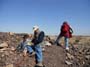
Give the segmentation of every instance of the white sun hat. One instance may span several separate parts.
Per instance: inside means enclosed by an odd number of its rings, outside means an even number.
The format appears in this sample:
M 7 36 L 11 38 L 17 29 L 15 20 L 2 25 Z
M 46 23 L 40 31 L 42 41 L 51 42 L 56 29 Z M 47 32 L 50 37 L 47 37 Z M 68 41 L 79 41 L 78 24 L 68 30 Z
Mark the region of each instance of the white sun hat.
M 35 31 L 40 28 L 37 26 L 33 26 L 33 31 Z

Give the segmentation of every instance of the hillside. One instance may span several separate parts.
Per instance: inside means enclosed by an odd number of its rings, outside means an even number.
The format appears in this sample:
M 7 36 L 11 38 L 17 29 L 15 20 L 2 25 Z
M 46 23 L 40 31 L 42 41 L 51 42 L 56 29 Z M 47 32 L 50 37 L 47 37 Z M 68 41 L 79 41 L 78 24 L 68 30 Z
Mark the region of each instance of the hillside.
M 80 36 L 74 36 L 74 37 L 70 39 L 70 50 L 68 52 L 64 50 L 66 49 L 62 48 L 64 47 L 63 45 L 64 43 L 62 38 L 61 43 L 62 46 L 59 46 L 53 45 L 49 47 L 47 46 L 44 48 L 46 49 L 43 53 L 44 57 L 42 58 L 44 58 L 44 62 L 42 63 L 46 66 L 44 67 L 90 67 L 90 37 Z M 23 35 L 25 34 L 20 34 L 6 33 L 0 32 L 0 67 L 34 67 L 35 63 L 35 59 L 33 55 L 33 57 L 29 57 L 28 55 L 25 57 L 24 57 L 22 52 L 15 51 L 13 50 L 17 47 L 21 40 Z M 55 37 L 51 37 L 51 41 L 54 41 L 55 39 Z M 2 48 L 1 44 L 3 43 L 5 44 Z

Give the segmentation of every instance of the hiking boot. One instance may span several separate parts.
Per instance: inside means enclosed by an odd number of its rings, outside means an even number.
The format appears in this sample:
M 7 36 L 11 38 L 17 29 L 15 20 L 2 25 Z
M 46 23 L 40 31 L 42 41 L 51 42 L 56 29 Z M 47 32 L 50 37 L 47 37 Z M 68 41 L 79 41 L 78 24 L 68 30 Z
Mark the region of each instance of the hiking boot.
M 59 42 L 55 42 L 55 45 L 60 46 L 61 46 Z
M 45 67 L 42 63 L 38 63 L 34 66 L 37 67 Z
M 69 51 L 69 47 L 66 47 L 66 51 Z

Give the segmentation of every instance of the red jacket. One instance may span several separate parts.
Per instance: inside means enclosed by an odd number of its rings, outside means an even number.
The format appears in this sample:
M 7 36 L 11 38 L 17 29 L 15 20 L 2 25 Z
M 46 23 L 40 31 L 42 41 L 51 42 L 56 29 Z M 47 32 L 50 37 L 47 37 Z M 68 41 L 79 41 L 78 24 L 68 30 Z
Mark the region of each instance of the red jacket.
M 70 38 L 72 37 L 72 32 L 71 34 L 70 30 L 73 32 L 70 26 L 66 23 L 64 23 L 61 27 L 61 31 L 60 36 L 62 36 Z

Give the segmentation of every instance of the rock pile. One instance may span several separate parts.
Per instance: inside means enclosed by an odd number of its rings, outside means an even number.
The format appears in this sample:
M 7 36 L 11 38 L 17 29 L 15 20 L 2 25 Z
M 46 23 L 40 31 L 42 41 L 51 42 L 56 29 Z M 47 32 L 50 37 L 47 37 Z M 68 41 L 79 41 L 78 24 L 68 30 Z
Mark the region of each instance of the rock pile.
M 65 62 L 66 64 L 71 66 L 72 67 L 90 67 L 90 44 L 81 44 L 77 45 L 72 45 L 70 48 L 70 50 L 66 52 L 66 61 Z
M 31 58 L 27 56 L 25 58 L 21 52 L 17 52 L 16 49 L 17 46 L 20 42 L 22 38 L 22 35 L 15 34 L 11 33 L 4 33 L 0 32 L 0 67 L 31 67 L 35 64 L 34 59 L 35 58 Z M 30 64 L 30 62 L 31 62 L 31 63 Z

